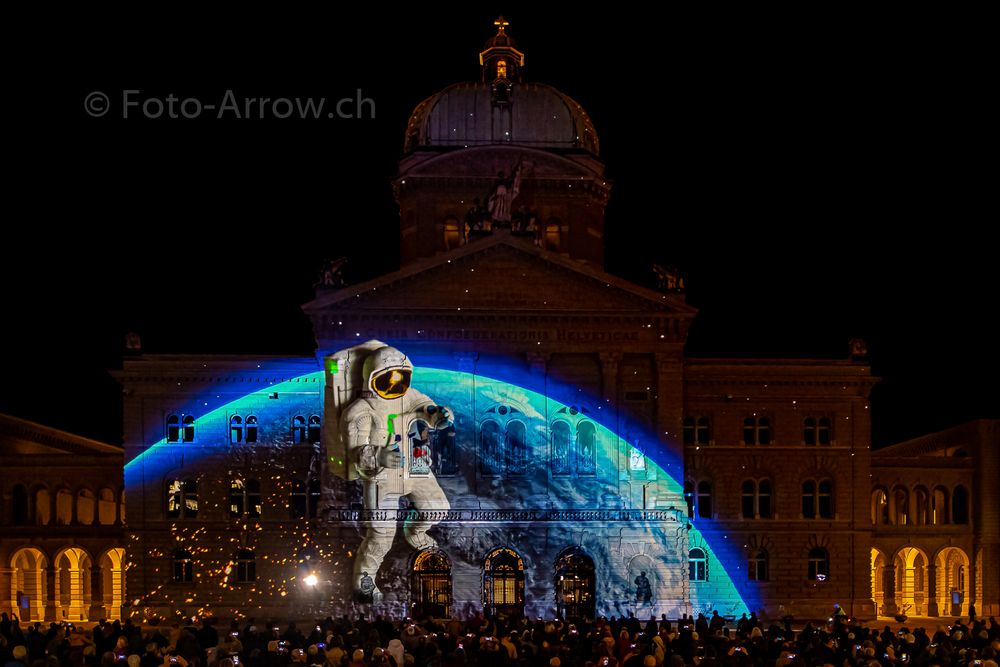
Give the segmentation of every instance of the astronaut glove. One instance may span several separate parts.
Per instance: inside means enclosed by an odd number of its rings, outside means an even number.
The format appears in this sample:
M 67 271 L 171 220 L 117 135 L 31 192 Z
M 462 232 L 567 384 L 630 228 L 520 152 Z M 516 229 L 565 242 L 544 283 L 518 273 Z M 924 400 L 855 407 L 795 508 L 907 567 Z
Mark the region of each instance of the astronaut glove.
M 448 407 L 431 405 L 424 409 L 428 417 L 431 427 L 437 429 L 444 428 L 452 423 L 452 416 Z
M 380 467 L 397 469 L 402 467 L 402 457 L 398 447 L 391 449 L 387 447 L 379 447 L 377 455 L 377 460 Z

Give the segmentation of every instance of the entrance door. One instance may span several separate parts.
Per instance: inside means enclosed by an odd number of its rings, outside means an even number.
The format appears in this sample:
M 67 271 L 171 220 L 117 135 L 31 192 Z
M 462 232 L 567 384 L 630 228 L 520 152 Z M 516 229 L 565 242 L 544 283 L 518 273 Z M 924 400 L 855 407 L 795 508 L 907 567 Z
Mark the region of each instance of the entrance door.
M 594 590 L 596 585 L 594 564 L 592 559 L 577 546 L 564 551 L 557 559 L 554 567 L 555 575 L 556 606 L 559 613 L 563 618 L 593 619 L 595 610 Z

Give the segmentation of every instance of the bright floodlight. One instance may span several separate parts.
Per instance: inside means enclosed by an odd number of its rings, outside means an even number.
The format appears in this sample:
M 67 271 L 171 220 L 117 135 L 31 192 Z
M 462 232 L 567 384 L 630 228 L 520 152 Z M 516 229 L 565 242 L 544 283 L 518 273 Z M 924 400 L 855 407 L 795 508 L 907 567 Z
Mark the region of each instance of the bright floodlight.
M 304 583 L 310 586 L 316 586 L 318 582 L 318 577 L 314 574 L 308 574 L 304 579 Z

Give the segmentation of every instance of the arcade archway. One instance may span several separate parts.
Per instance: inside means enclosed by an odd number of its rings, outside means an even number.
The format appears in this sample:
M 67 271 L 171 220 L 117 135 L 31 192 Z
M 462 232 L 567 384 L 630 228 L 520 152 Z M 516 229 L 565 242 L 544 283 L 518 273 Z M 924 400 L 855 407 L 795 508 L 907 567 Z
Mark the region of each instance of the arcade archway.
M 594 593 L 596 586 L 595 568 L 593 560 L 579 547 L 572 547 L 562 552 L 556 561 L 554 569 L 555 573 L 556 609 L 563 618 L 593 618 L 595 611 L 595 598 Z
M 428 617 L 439 618 L 450 618 L 452 587 L 451 564 L 446 555 L 436 550 L 426 550 L 418 553 L 415 559 L 412 572 L 411 593 L 412 615 L 416 618 Z
M 524 607 L 524 594 L 525 576 L 523 559 L 511 549 L 502 547 L 489 552 L 484 561 L 484 581 L 483 600 L 484 608 L 492 615 L 501 614 L 510 617 L 523 617 Z

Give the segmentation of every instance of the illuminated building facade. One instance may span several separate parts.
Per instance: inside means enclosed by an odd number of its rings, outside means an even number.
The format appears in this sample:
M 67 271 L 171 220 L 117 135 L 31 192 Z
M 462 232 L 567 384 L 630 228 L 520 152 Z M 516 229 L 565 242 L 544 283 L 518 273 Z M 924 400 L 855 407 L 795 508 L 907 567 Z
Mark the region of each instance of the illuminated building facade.
M 609 194 L 595 129 L 580 104 L 549 86 L 521 82 L 524 59 L 500 20 L 481 57 L 482 81 L 450 86 L 419 104 L 409 122 L 395 192 L 400 208 L 401 269 L 366 283 L 345 287 L 331 274 L 305 309 L 313 324 L 318 352 L 311 358 L 144 356 L 127 359 L 119 378 L 125 389 L 125 479 L 130 510 L 128 591 L 136 615 L 302 616 L 371 609 L 395 615 L 494 613 L 539 615 L 682 614 L 716 609 L 725 616 L 753 610 L 775 616 L 822 617 L 838 602 L 856 616 L 873 617 L 869 394 L 875 380 L 860 350 L 842 361 L 695 359 L 684 356 L 685 337 L 697 311 L 685 302 L 682 280 L 665 271 L 658 291 L 635 285 L 602 271 L 604 210 Z M 370 405 L 363 438 L 347 416 L 358 401 L 403 401 L 402 378 L 429 401 L 405 411 Z M 407 357 L 382 384 L 367 359 L 383 344 Z M 451 421 L 431 428 L 428 407 L 447 408 Z
M 904 614 L 955 617 L 969 613 L 971 603 L 982 616 L 996 615 L 1000 609 L 1000 508 L 995 487 L 1000 474 L 1000 420 L 978 420 L 881 449 L 872 456 L 870 499 L 872 592 L 882 615 Z
M 4 463 L 0 470 L 0 612 L 17 615 L 22 621 L 76 621 L 120 618 L 124 587 L 124 518 L 122 466 L 122 449 L 6 415 L 0 415 L 0 450 Z

